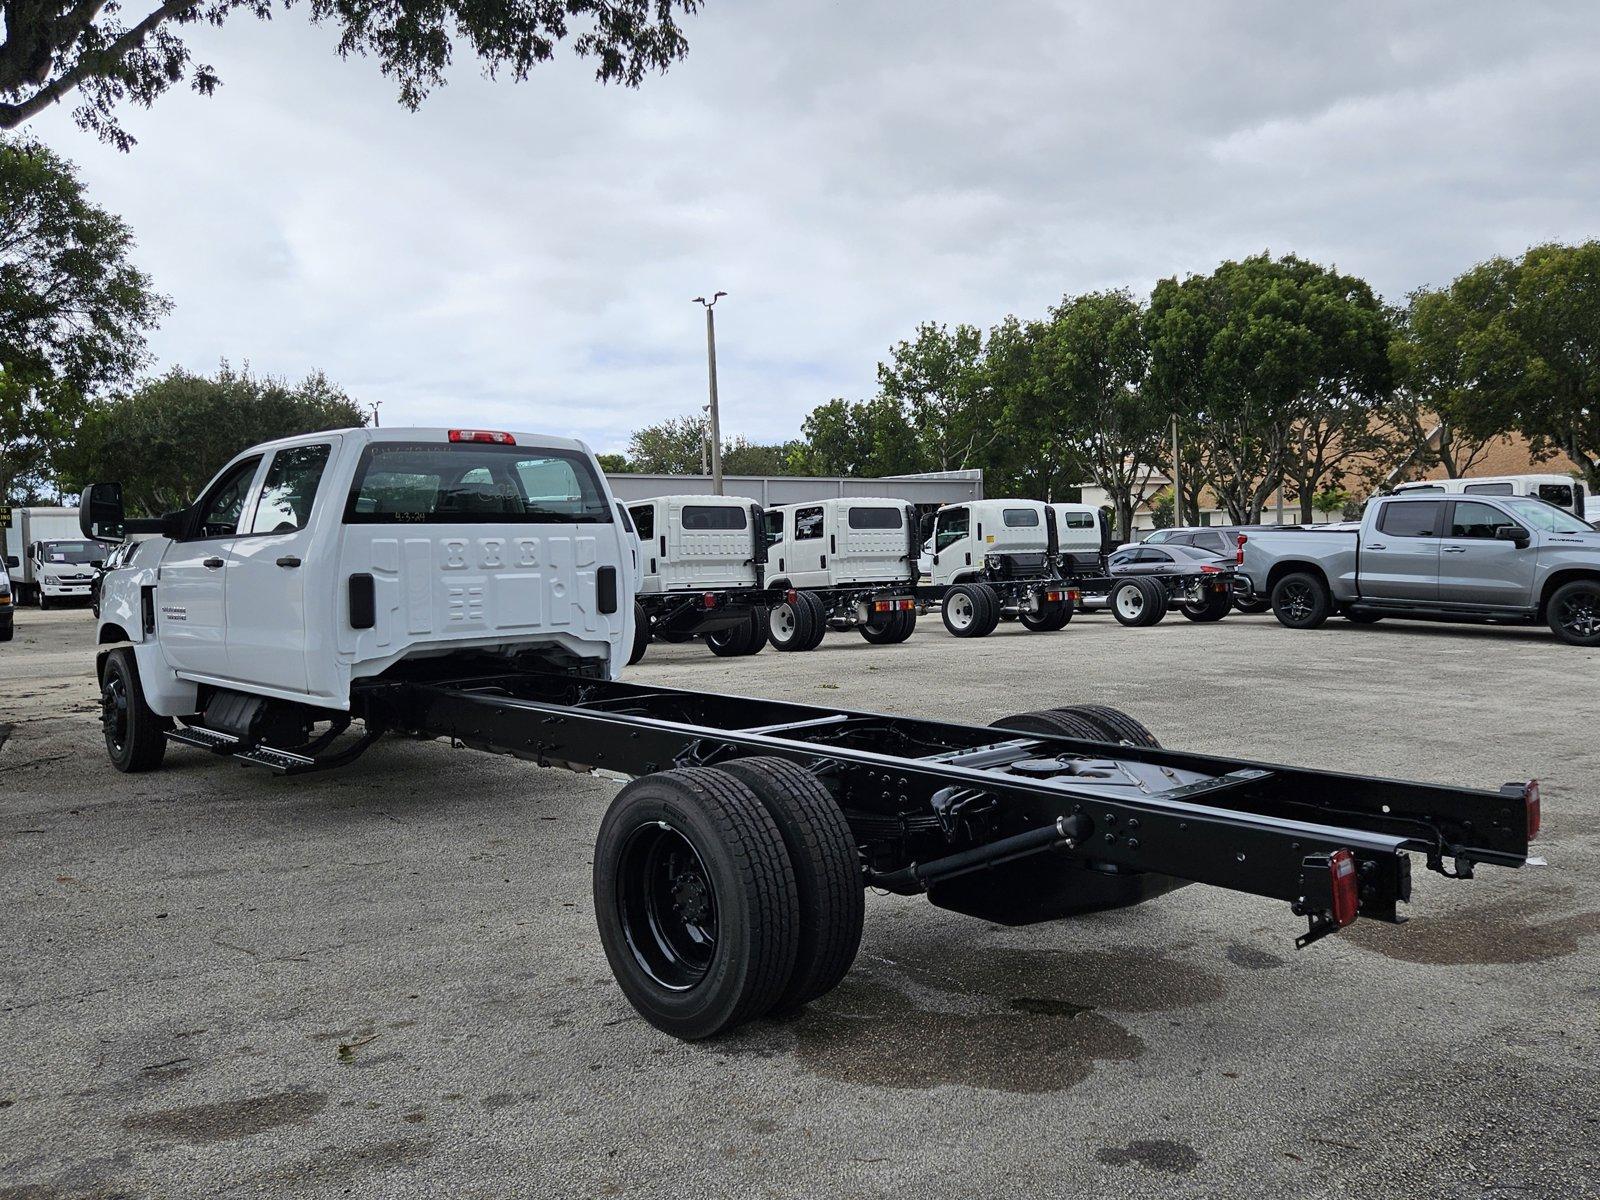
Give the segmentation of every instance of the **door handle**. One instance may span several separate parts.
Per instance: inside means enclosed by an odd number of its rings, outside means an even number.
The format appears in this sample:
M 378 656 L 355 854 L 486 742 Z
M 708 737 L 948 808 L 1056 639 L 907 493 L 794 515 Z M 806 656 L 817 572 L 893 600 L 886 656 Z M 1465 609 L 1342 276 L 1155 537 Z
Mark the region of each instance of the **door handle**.
M 292 555 L 284 555 L 276 559 L 276 565 L 285 568 L 297 568 L 302 565 L 302 560 L 298 556 Z
M 1448 546 L 1444 547 L 1442 552 L 1455 554 L 1466 553 L 1466 547 Z
M 219 557 L 209 557 L 203 561 L 203 566 L 209 569 L 214 570 L 222 568 L 225 564 L 223 559 Z
M 1369 544 L 1367 548 L 1371 550 L 1382 550 L 1386 549 L 1386 544 Z

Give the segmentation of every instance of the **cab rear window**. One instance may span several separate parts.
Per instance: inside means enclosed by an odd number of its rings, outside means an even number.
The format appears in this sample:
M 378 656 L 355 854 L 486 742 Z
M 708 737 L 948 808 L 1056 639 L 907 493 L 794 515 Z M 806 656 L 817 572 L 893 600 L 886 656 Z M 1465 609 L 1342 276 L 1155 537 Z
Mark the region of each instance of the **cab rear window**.
M 682 511 L 681 522 L 685 531 L 721 531 L 742 530 L 748 527 L 747 513 L 744 507 L 700 505 L 685 505 Z
M 1003 512 L 1003 522 L 1008 527 L 1037 527 L 1040 523 L 1039 513 L 1034 509 L 1014 508 L 1005 508 Z
M 902 527 L 903 514 L 901 510 L 890 507 L 865 507 L 851 506 L 848 512 L 848 527 L 857 530 L 896 530 Z
M 347 524 L 389 524 L 444 523 L 610 524 L 616 521 L 588 457 L 575 451 L 487 444 L 395 443 L 378 442 L 364 448 L 343 516 Z

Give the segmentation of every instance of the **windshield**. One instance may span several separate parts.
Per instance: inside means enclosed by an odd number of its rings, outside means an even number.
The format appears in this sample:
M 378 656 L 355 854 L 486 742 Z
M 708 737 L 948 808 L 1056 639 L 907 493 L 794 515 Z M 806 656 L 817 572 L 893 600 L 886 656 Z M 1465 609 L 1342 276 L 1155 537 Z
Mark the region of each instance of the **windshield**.
M 1557 533 L 1593 533 L 1592 527 L 1563 510 L 1543 501 L 1527 498 L 1506 498 L 1500 502 L 1516 516 L 1538 530 Z
M 41 542 L 41 551 L 42 561 L 47 563 L 84 565 L 104 561 L 107 547 L 97 542 L 73 541 Z
M 616 520 L 587 457 L 580 452 L 549 448 L 528 448 L 505 445 L 377 442 L 365 447 L 344 514 L 347 524 L 440 523 L 612 523 Z

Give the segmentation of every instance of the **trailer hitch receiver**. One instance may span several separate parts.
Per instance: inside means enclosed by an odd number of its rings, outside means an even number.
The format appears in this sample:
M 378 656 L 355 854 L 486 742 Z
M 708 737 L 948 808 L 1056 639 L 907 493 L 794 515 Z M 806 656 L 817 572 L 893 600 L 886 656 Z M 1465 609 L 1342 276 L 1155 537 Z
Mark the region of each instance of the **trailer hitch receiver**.
M 1304 859 L 1302 873 L 1302 893 L 1292 906 L 1294 913 L 1308 918 L 1309 926 L 1307 933 L 1296 939 L 1296 948 L 1302 948 L 1352 923 L 1359 912 L 1359 877 L 1355 857 L 1349 849 L 1342 848 L 1329 853 L 1308 856 Z

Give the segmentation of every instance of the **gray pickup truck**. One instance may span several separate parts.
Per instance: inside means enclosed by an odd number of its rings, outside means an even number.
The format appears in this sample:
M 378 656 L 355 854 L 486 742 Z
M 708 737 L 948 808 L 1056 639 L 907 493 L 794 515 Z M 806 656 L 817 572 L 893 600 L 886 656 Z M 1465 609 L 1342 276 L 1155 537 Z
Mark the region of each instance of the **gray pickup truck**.
M 1361 524 L 1326 529 L 1252 530 L 1240 538 L 1239 568 L 1247 594 L 1269 598 L 1278 621 L 1293 629 L 1314 629 L 1336 612 L 1355 622 L 1368 623 L 1387 617 L 1475 622 L 1546 623 L 1561 640 L 1573 645 L 1600 646 L 1600 532 L 1555 506 L 1527 497 L 1437 497 L 1384 496 L 1369 502 Z

